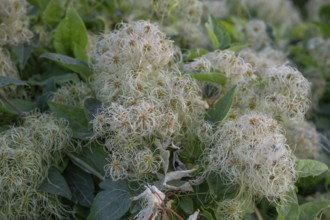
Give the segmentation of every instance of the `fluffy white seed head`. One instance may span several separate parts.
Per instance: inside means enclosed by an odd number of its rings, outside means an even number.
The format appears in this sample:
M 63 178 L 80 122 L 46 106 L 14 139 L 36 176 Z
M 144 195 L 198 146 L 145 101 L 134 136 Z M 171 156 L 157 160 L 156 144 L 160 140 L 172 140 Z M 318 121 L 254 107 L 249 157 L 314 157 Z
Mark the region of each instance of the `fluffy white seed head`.
M 270 1 L 258 0 L 241 0 L 241 3 L 245 6 L 258 18 L 275 25 L 285 25 L 290 26 L 297 23 L 301 21 L 301 18 L 299 12 L 295 7 L 291 1 L 283 0 L 274 0 Z
M 39 187 L 48 171 L 48 167 L 44 165 L 41 156 L 37 153 L 30 149 L 11 148 L 13 143 L 12 143 L 8 133 L 1 136 L 0 139 L 2 141 L 0 153 L 0 163 L 1 167 L 0 172 L 0 193 L 4 192 L 12 194 L 18 191 L 25 190 L 31 187 Z
M 281 65 L 283 66 L 270 68 L 265 72 L 264 79 L 266 83 L 263 96 L 264 100 L 262 103 L 262 108 L 264 112 L 271 112 L 276 117 L 280 116 L 282 120 L 303 120 L 304 116 L 308 110 L 310 106 L 310 98 L 311 86 L 308 80 L 296 69 L 285 65 Z
M 258 51 L 256 51 L 248 48 L 240 51 L 239 54 L 245 61 L 251 64 L 254 70 L 256 75 L 261 76 L 270 68 L 273 67 L 277 67 L 282 65 L 288 62 L 286 56 L 282 51 L 276 50 L 270 47 L 266 47 Z
M 230 88 L 238 83 L 254 77 L 252 66 L 244 61 L 241 57 L 237 56 L 234 51 L 228 50 L 217 50 L 207 54 L 201 57 L 197 58 L 192 62 L 184 65 L 184 70 L 188 72 L 193 71 L 199 71 L 208 72 L 211 70 L 220 71 L 224 71 L 224 72 L 228 78 L 227 84 Z
M 222 201 L 217 203 L 217 207 L 215 211 L 217 219 L 220 220 L 238 220 L 242 219 L 248 214 L 251 212 L 252 199 L 250 195 L 248 193 L 244 192 L 239 192 L 241 193 L 234 198 L 232 199 L 226 199 Z
M 203 2 L 198 0 L 181 0 L 179 1 L 178 2 L 178 6 L 174 9 L 174 13 L 178 15 L 180 17 L 186 20 L 191 23 L 199 24 L 203 13 Z
M 229 13 L 229 9 L 225 0 L 216 0 L 218 1 L 210 0 L 204 0 L 203 2 L 204 10 L 204 14 L 206 14 L 206 16 L 211 15 L 216 18 L 225 18 L 227 17 Z
M 91 64 L 96 73 L 105 72 L 112 74 L 124 74 L 130 71 L 136 72 L 142 70 L 154 70 L 163 68 L 169 65 L 174 59 L 175 51 L 172 42 L 165 38 L 165 34 L 160 31 L 157 25 L 151 23 L 146 21 L 138 21 L 130 23 L 123 23 L 119 25 L 118 29 L 108 34 L 104 34 L 97 39 L 91 52 Z
M 50 114 L 40 113 L 34 112 L 26 115 L 22 127 L 26 128 L 29 134 L 33 139 L 33 145 L 29 147 L 35 151 L 39 153 L 42 157 L 48 164 L 52 160 L 56 161 L 55 154 L 59 154 L 62 150 L 71 148 L 70 142 L 72 137 L 72 131 L 69 126 L 67 121 L 64 119 L 60 119 Z
M 285 142 L 286 141 L 281 128 L 276 121 L 269 117 L 256 112 L 252 112 L 241 116 L 235 120 L 229 120 L 220 126 L 214 136 L 213 147 L 208 148 L 205 155 L 208 162 L 207 171 L 219 172 L 227 176 L 228 180 L 235 183 L 250 187 L 249 189 L 254 196 L 266 197 L 270 200 L 280 197 L 284 193 L 293 189 L 296 176 L 294 166 L 294 158 Z
M 217 50 L 219 51 L 212 52 L 204 56 L 210 60 L 213 69 L 222 70 L 223 70 L 229 79 L 229 81 L 233 84 L 240 82 L 253 75 L 253 71 L 251 65 L 247 63 L 241 58 L 236 56 L 234 52 L 229 50 L 222 50 L 224 51 Z
M 87 98 L 91 98 L 92 96 L 92 91 L 85 83 L 81 82 L 79 83 L 70 83 L 63 86 L 58 89 L 57 91 L 53 93 L 52 100 L 58 103 L 80 107 L 84 107 L 84 102 Z
M 18 79 L 20 78 L 15 63 L 11 60 L 9 51 L 5 49 L 0 47 L 0 76 L 4 76 L 16 79 Z
M 260 49 L 266 46 L 270 45 L 270 39 L 266 31 L 266 24 L 261 20 L 253 19 L 255 20 L 250 20 L 245 24 L 244 29 L 243 29 L 247 39 L 248 43 L 250 43 L 252 48 L 256 49 Z
M 287 142 L 290 147 L 296 156 L 301 159 L 317 159 L 320 154 L 321 138 L 313 124 L 305 120 L 301 122 L 290 122 L 285 124 Z
M 30 41 L 34 34 L 29 30 L 28 26 L 29 24 L 29 20 L 27 14 L 28 3 L 24 0 L 1 0 L 0 3 L 1 6 L 0 11 L 0 46 L 8 44 L 14 45 Z
M 125 179 L 127 177 L 128 173 L 128 162 L 124 156 L 122 155 L 111 154 L 107 159 L 109 163 L 104 167 L 105 171 L 105 176 L 111 177 L 112 179 L 112 180 L 116 181 L 121 179 Z

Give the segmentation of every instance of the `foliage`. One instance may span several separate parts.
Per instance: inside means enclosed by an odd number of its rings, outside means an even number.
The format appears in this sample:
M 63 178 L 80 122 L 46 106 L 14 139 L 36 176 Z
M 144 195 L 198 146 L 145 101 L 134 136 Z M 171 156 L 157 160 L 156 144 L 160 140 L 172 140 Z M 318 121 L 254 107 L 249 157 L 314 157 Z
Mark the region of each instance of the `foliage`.
M 158 1 L 68 0 L 0 0 L 0 26 L 7 28 L 0 32 L 0 219 L 85 219 L 90 220 L 137 219 L 141 220 L 158 219 L 251 219 L 301 220 L 306 219 L 329 219 L 330 153 L 330 22 L 330 5 L 325 1 L 293 1 L 275 0 L 276 4 L 252 0 L 247 1 L 173 0 Z

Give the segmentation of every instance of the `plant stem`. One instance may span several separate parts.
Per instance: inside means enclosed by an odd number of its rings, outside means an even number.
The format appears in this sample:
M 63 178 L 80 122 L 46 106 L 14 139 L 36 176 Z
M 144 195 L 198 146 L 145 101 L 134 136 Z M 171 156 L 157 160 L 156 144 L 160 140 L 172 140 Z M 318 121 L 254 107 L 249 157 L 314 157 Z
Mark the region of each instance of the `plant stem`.
M 263 218 L 259 210 L 256 206 L 254 206 L 255 212 L 256 215 L 258 220 L 263 220 Z
M 65 152 L 68 157 L 75 163 L 81 167 L 87 172 L 94 175 L 99 178 L 99 179 L 103 181 L 104 180 L 106 179 L 96 170 L 88 164 L 76 156 L 69 152 Z

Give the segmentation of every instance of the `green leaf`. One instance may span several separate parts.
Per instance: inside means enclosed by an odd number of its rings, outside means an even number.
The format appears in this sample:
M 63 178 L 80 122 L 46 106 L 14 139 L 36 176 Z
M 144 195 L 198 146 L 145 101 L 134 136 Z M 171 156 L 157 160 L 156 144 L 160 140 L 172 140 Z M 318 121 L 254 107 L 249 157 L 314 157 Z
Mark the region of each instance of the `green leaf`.
M 330 22 L 330 4 L 329 4 L 322 6 L 319 11 L 319 16 L 322 22 L 323 21 L 325 23 L 329 24 Z
M 84 110 L 78 107 L 61 104 L 55 102 L 49 101 L 48 100 L 48 104 L 49 106 L 51 111 L 54 112 L 60 117 L 64 118 L 68 120 L 73 131 L 73 136 L 80 139 L 88 139 L 91 135 L 91 133 L 88 128 L 88 124 L 89 124 L 85 116 L 85 114 Z
M 224 49 L 228 48 L 231 43 L 231 39 L 229 34 L 223 25 L 214 18 L 211 16 L 209 16 L 208 21 L 205 25 L 206 28 L 210 39 L 215 50 L 216 49 Z
M 319 28 L 320 28 L 320 29 L 326 37 L 330 37 L 330 25 L 322 22 L 315 21 L 311 23 L 315 25 Z
M 193 200 L 189 197 L 182 197 L 179 202 L 179 204 L 181 208 L 184 212 L 188 214 L 192 214 L 195 210 L 194 211 Z
M 61 21 L 56 29 L 55 33 L 54 42 L 54 47 L 57 53 L 65 54 L 66 55 L 75 57 L 82 60 L 87 61 L 87 56 L 85 51 L 88 41 L 88 37 L 87 30 L 84 23 L 78 13 L 73 7 L 68 7 L 65 18 Z
M 27 85 L 27 83 L 23 81 L 16 79 L 4 76 L 0 76 L 0 88 L 12 85 Z
M 85 80 L 86 80 L 91 76 L 93 72 L 92 71 L 84 61 L 60 54 L 52 53 L 41 54 L 40 58 L 45 58 L 56 62 L 62 66 L 68 69 L 77 73 Z
M 234 86 L 222 97 L 220 99 L 216 104 L 209 109 L 206 115 L 206 120 L 210 121 L 214 123 L 218 123 L 225 119 L 226 118 L 233 103 L 235 95 L 236 86 Z
M 200 216 L 204 217 L 208 220 L 214 220 L 215 219 L 209 210 L 207 210 L 202 207 L 201 206 L 201 211 Z
M 276 209 L 278 213 L 278 217 L 277 220 L 298 220 L 299 218 L 300 209 L 299 206 L 297 196 L 294 190 L 289 192 L 288 192 L 284 195 L 282 200 L 281 201 L 277 206 Z
M 115 220 L 120 218 L 129 210 L 131 203 L 130 196 L 128 192 L 126 191 L 115 189 L 116 190 L 107 191 L 103 191 L 99 192 L 95 198 L 89 215 L 86 220 L 110 220 L 108 219 Z
M 94 98 L 89 98 L 85 100 L 84 104 L 84 108 L 87 119 L 90 121 L 93 119 L 94 119 L 95 115 L 99 112 L 102 107 L 102 102 Z
M 330 207 L 330 200 L 317 200 L 319 201 L 314 201 L 303 204 L 300 207 L 301 211 L 300 215 L 299 220 L 312 220 L 317 219 L 318 214 L 320 214 L 323 209 Z
M 12 51 L 15 55 L 18 62 L 18 66 L 20 70 L 23 70 L 25 67 L 29 58 L 30 58 L 31 54 L 35 48 L 36 48 L 38 43 L 36 38 L 33 38 L 31 43 L 30 44 L 24 43 L 12 46 Z
M 184 62 L 187 62 L 192 60 L 203 55 L 207 54 L 209 51 L 205 49 L 201 48 L 197 48 L 199 49 L 193 49 L 188 51 L 183 54 L 183 58 Z
M 65 11 L 65 8 L 66 0 L 50 0 L 43 12 L 41 17 L 44 23 L 55 24 L 56 24 L 61 21 Z
M 90 166 L 103 176 L 105 175 L 104 166 L 108 163 L 106 159 L 108 153 L 105 151 L 103 147 L 99 145 L 94 144 L 90 147 L 83 148 L 83 149 L 79 154 L 78 156 L 79 158 Z M 85 168 L 81 167 L 79 167 L 83 169 Z
M 39 188 L 41 191 L 58 195 L 62 196 L 66 198 L 71 199 L 72 195 L 69 187 L 65 179 L 57 169 L 53 167 L 51 167 L 48 172 L 48 176 L 44 181 Z
M 215 72 L 206 73 L 202 73 L 190 74 L 191 77 L 201 81 L 206 81 L 214 83 L 221 85 L 225 85 L 227 79 L 226 75 L 222 72 L 218 71 L 213 71 Z
M 111 179 L 106 179 L 99 184 L 100 188 L 106 190 L 110 191 L 115 190 L 119 190 L 128 191 L 127 181 L 123 180 L 114 181 Z
M 235 185 L 229 185 L 225 183 L 229 181 L 226 181 L 225 177 L 218 174 L 210 173 L 206 178 L 207 183 L 209 188 L 209 192 L 214 196 L 216 197 L 221 196 L 229 196 L 229 197 L 234 195 L 236 192 L 238 187 Z
M 229 45 L 231 46 L 227 49 L 237 52 L 240 51 L 242 49 L 246 48 L 250 46 L 251 45 L 247 43 L 243 43 L 239 42 L 237 43 L 233 43 Z
M 219 49 L 220 45 L 220 44 L 214 29 L 215 29 L 214 26 L 214 19 L 210 16 L 209 15 L 208 21 L 205 25 L 205 26 L 207 30 L 208 35 L 211 41 L 214 48 L 215 49 Z
M 29 112 L 35 108 L 36 108 L 36 103 L 31 101 L 18 99 L 9 99 L 10 104 L 11 103 L 18 109 L 22 112 Z M 18 114 L 9 104 L 5 102 L 0 102 L 0 112 L 8 113 L 17 115 Z
M 66 170 L 65 172 L 65 176 L 72 193 L 72 198 L 71 200 L 77 204 L 78 203 L 83 206 L 87 207 L 91 207 L 94 197 L 94 191 L 95 189 L 93 180 L 91 175 L 83 171 L 75 165 L 71 164 Z
M 296 161 L 296 171 L 298 175 L 298 177 L 302 178 L 303 177 L 313 176 L 317 176 L 328 170 L 328 166 L 320 161 L 307 159 L 300 159 Z
M 44 86 L 49 82 L 51 81 L 57 85 L 61 85 L 65 84 L 69 82 L 76 82 L 78 83 L 80 81 L 78 75 L 74 73 L 68 73 L 70 74 L 65 74 L 56 76 L 52 76 L 44 80 L 39 80 L 34 78 L 30 78 L 28 81 L 29 84 L 33 85 Z
M 50 0 L 27 0 L 28 2 L 41 10 L 41 11 L 45 9 L 49 1 Z

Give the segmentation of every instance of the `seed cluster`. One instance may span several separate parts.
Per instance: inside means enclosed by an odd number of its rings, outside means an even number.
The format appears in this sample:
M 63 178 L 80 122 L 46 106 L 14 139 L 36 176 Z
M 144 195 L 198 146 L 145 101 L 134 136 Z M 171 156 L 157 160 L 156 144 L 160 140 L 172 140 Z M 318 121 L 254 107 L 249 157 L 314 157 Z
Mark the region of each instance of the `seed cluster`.
M 39 191 L 38 189 L 47 176 L 49 168 L 53 165 L 60 164 L 62 160 L 61 151 L 69 148 L 70 141 L 72 137 L 71 131 L 66 121 L 58 119 L 52 115 L 37 113 L 32 113 L 25 117 L 24 123 L 18 127 L 13 127 L 0 133 L 0 140 L 1 144 L 0 153 L 0 216 L 3 215 L 8 219 L 49 219 L 51 216 L 57 219 L 69 219 L 69 212 L 62 204 L 57 196 Z
M 91 58 L 95 74 L 92 84 L 97 97 L 104 105 L 102 110 L 96 116 L 92 123 L 95 136 L 104 138 L 106 147 L 109 151 L 109 163 L 106 167 L 106 173 L 115 180 L 125 178 L 140 179 L 149 174 L 157 172 L 160 168 L 161 162 L 158 150 L 153 145 L 153 140 L 157 139 L 163 142 L 169 140 L 180 141 L 193 132 L 193 128 L 200 123 L 203 119 L 207 105 L 201 98 L 201 90 L 198 85 L 193 79 L 181 75 L 175 64 L 175 55 L 179 53 L 174 46 L 154 24 L 144 21 L 138 21 L 120 25 L 118 30 L 100 37 L 95 44 Z

